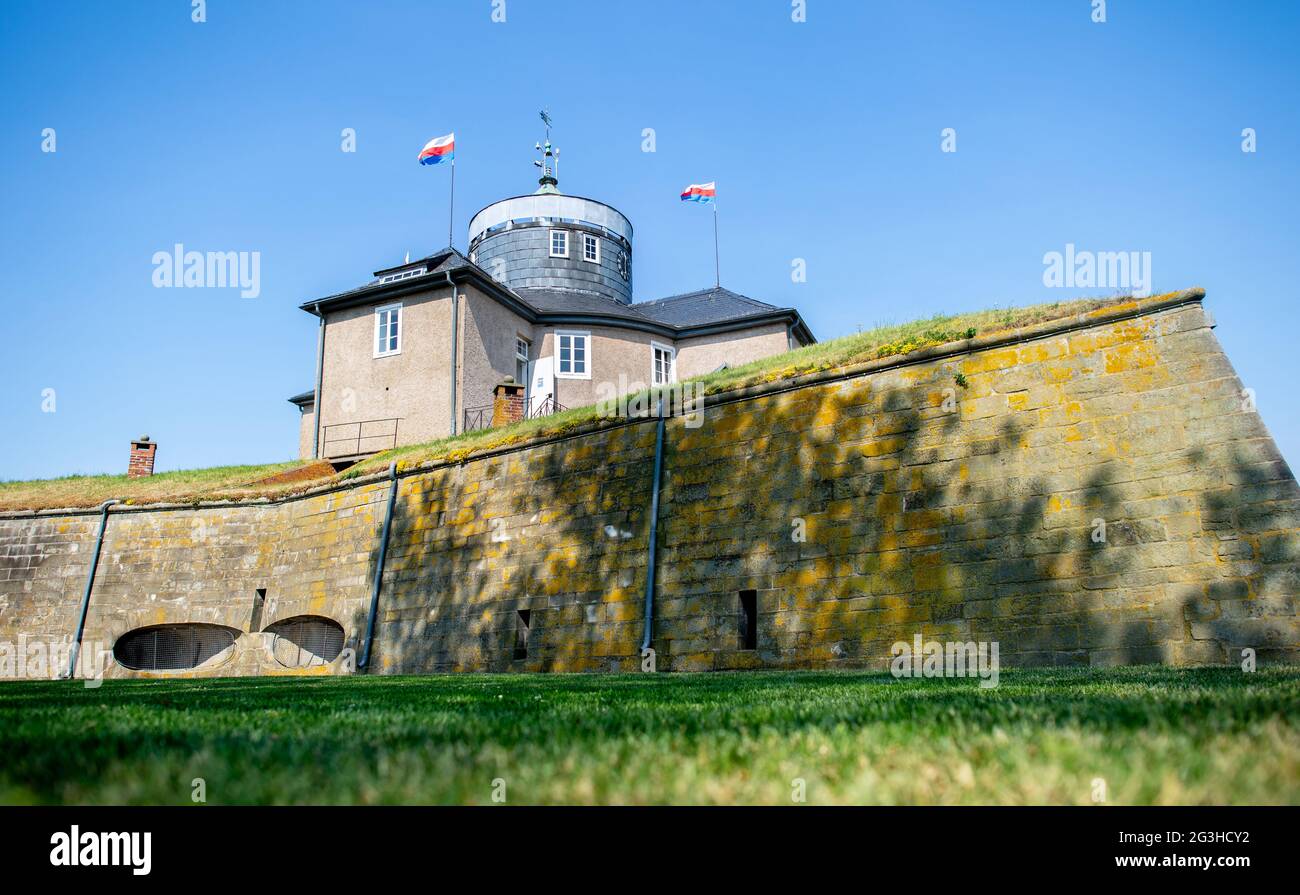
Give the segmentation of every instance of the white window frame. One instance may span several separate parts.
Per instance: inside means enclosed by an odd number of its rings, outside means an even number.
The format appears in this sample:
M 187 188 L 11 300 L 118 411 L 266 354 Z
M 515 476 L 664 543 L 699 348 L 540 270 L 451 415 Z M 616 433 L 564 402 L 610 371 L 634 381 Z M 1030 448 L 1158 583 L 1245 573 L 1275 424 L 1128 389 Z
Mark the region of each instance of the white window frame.
M 556 258 L 569 258 L 569 231 L 561 229 L 553 229 L 548 231 L 548 247 L 549 257 Z M 557 234 L 563 236 L 564 246 L 564 251 L 560 253 L 555 252 L 555 238 Z
M 676 383 L 675 348 L 652 340 L 650 379 L 652 385 L 661 385 Z M 668 380 L 662 383 L 655 381 L 656 368 L 655 357 L 657 351 L 667 352 L 668 358 Z
M 531 375 L 528 371 L 532 362 L 532 342 L 523 336 L 517 335 L 515 338 L 515 350 L 516 372 L 518 372 L 519 361 L 523 361 L 525 373 L 522 380 L 517 380 L 519 384 L 529 388 Z M 520 350 L 520 346 L 523 346 L 523 351 Z
M 601 260 L 601 241 L 599 236 L 587 233 L 582 233 L 582 253 L 581 257 L 584 262 L 599 264 Z M 593 258 L 588 258 L 586 250 L 589 239 L 595 245 L 595 253 Z
M 373 340 L 374 358 L 387 357 L 397 355 L 401 353 L 403 327 L 402 312 L 403 306 L 401 302 L 377 307 L 374 310 L 374 335 Z M 386 350 L 381 348 L 381 341 L 380 330 L 384 320 L 384 313 L 395 311 L 397 315 L 397 348 Z
M 386 275 L 380 278 L 379 283 L 383 284 L 400 281 L 427 273 L 427 267 L 422 265 Z
M 589 331 L 555 331 L 555 344 L 554 348 L 555 364 L 555 370 L 554 374 L 556 378 L 591 380 L 592 356 L 591 335 Z M 565 372 L 561 370 L 561 342 L 564 337 L 572 339 L 582 339 L 584 348 L 584 369 L 583 373 Z M 570 363 L 572 368 L 572 355 L 573 343 L 570 342 Z

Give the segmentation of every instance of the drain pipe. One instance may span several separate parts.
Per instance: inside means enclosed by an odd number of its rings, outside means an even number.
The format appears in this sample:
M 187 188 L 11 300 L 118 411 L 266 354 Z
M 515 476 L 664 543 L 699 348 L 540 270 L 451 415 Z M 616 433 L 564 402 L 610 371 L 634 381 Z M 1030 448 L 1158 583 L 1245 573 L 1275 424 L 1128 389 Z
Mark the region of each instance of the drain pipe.
M 315 306 L 315 311 L 320 321 L 318 331 L 318 345 L 317 370 L 313 408 L 313 419 L 314 427 L 312 455 L 313 459 L 319 459 L 319 444 L 321 428 L 322 409 L 321 392 L 323 377 L 324 347 L 325 337 L 325 316 L 321 313 L 319 302 Z
M 390 489 L 373 584 L 363 651 L 358 663 L 358 668 L 364 669 L 368 667 L 379 598 L 391 529 L 391 524 L 398 484 L 397 473 L 397 466 L 394 461 L 389 467 Z
M 450 271 L 444 271 L 448 285 L 451 290 L 451 342 L 450 365 L 450 428 L 449 433 L 452 437 L 457 434 L 458 425 L 457 414 L 457 377 L 459 314 L 458 313 L 459 297 Z
M 663 397 L 660 396 L 658 406 L 658 419 L 657 423 L 650 518 L 650 529 L 648 542 L 647 573 L 644 603 L 644 631 L 641 647 L 642 653 L 650 647 L 653 625 L 653 594 L 655 581 L 657 528 L 662 462 L 662 455 L 665 427 Z
M 101 505 L 101 519 L 83 595 L 66 678 L 73 679 L 78 659 L 94 581 L 106 529 L 109 507 L 120 502 L 112 498 Z

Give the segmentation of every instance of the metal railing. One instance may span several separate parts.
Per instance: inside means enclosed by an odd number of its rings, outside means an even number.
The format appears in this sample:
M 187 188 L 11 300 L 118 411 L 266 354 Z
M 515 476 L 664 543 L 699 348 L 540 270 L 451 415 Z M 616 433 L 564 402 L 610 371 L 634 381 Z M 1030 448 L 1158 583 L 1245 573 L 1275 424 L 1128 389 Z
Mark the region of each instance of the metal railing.
M 567 409 L 554 400 L 553 396 L 549 396 L 532 407 L 531 403 L 525 405 L 525 419 L 533 419 L 548 416 L 561 412 Z
M 466 408 L 463 415 L 462 432 L 468 432 L 491 427 L 492 421 L 493 404 L 472 408 Z
M 353 456 L 381 451 L 396 447 L 399 418 L 390 418 L 323 426 L 322 441 L 322 457 L 328 458 Z
M 466 408 L 463 414 L 462 432 L 469 432 L 492 427 L 494 405 L 490 404 L 472 408 Z M 565 407 L 554 400 L 553 396 L 549 396 L 544 399 L 535 403 L 530 400 L 525 400 L 524 411 L 524 419 L 534 419 L 552 415 L 564 411 Z

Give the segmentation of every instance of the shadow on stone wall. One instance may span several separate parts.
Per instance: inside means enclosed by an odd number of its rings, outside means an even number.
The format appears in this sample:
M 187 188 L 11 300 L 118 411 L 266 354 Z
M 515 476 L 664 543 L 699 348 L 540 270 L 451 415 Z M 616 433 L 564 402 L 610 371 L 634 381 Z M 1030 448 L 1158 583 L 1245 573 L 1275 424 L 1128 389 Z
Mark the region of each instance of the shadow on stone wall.
M 1204 450 L 1174 451 L 1206 474 L 1223 475 L 1224 487 L 1202 493 L 1157 491 L 1139 500 L 1133 487 L 1160 477 L 1143 470 L 1149 456 L 1106 455 L 1099 441 L 1056 449 L 1053 469 L 1026 461 L 1037 428 L 1020 422 L 1034 414 L 968 417 L 960 394 L 956 412 L 941 412 L 933 395 L 952 380 L 952 368 L 937 363 L 904 388 L 857 380 L 708 409 L 705 426 L 692 432 L 677 418 L 667 424 L 654 641 L 661 670 L 830 666 L 887 667 L 890 644 L 919 632 L 928 639 L 999 641 L 1003 665 L 1107 665 L 1155 662 L 1222 663 L 1240 646 L 1273 647 L 1272 656 L 1295 658 L 1292 634 L 1265 616 L 1295 614 L 1297 559 L 1294 537 L 1266 533 L 1296 527 L 1296 485 L 1280 456 L 1264 462 L 1239 452 L 1226 469 L 1208 469 Z M 401 480 L 377 621 L 374 672 L 635 670 L 641 628 L 654 420 Z M 757 589 L 761 624 L 757 651 L 740 650 L 737 591 Z M 520 609 L 530 612 L 528 658 L 514 659 Z M 808 520 L 807 541 L 790 541 L 794 518 Z M 1139 507 L 1146 499 L 1169 499 L 1165 513 Z M 349 629 L 365 634 L 365 605 Z M 378 563 L 378 519 L 370 569 Z
M 1280 619 L 1295 620 L 1300 592 L 1300 548 L 1293 533 L 1300 521 L 1300 490 L 1287 464 L 1270 441 L 1259 441 L 1264 456 L 1251 458 L 1241 447 L 1234 448 L 1232 466 L 1226 471 L 1220 488 L 1198 495 L 1203 526 L 1218 536 L 1213 559 L 1228 572 L 1227 577 L 1202 582 L 1198 587 L 1189 588 L 1182 601 L 1190 633 L 1198 640 L 1215 641 L 1225 650 L 1227 663 L 1241 661 L 1243 649 L 1254 649 L 1257 659 L 1295 662 L 1300 656 L 1292 632 Z M 1206 452 L 1197 448 L 1190 453 L 1196 462 L 1201 462 Z
M 611 665 L 632 671 L 641 612 L 626 620 L 627 607 L 641 599 L 633 584 L 643 584 L 652 452 L 643 449 L 648 422 L 610 432 L 438 470 L 428 475 L 401 479 L 379 605 L 372 662 L 374 671 L 427 672 L 482 670 L 501 671 L 602 670 Z M 521 609 L 530 614 L 526 656 L 516 658 Z M 352 618 L 360 655 L 369 600 Z M 369 563 L 371 576 L 379 560 L 380 518 Z M 610 591 L 621 588 L 626 599 L 608 602 Z

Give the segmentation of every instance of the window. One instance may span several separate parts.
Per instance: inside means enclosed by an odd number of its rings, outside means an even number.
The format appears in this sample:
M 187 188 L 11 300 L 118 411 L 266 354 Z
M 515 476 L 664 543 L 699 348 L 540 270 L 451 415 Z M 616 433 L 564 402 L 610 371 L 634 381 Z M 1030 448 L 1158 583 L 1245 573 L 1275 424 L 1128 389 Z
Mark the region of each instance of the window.
M 590 379 L 589 333 L 557 332 L 557 377 L 568 378 Z
M 401 336 L 400 329 L 401 303 L 377 308 L 375 312 L 375 346 L 374 357 L 380 357 L 399 354 L 401 349 Z
M 597 236 L 589 234 L 583 234 L 583 260 L 589 262 L 600 263 L 600 241 Z
M 659 385 L 668 384 L 675 381 L 675 350 L 671 347 L 658 343 L 652 342 L 652 385 Z
M 515 643 L 514 644 L 513 658 L 517 660 L 527 659 L 529 632 L 530 634 L 531 610 L 517 610 Z
M 550 233 L 550 257 L 568 258 L 568 232 L 563 230 L 552 230 Z
M 517 337 L 515 359 L 516 363 L 515 382 L 527 386 L 529 379 L 530 342 L 521 337 Z
M 757 646 L 757 603 L 755 590 L 741 590 L 739 594 L 739 649 L 744 650 L 755 650 Z
M 380 284 L 395 282 L 425 274 L 427 270 L 426 266 L 419 266 L 383 276 L 380 280 Z

